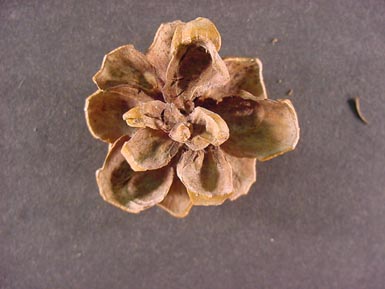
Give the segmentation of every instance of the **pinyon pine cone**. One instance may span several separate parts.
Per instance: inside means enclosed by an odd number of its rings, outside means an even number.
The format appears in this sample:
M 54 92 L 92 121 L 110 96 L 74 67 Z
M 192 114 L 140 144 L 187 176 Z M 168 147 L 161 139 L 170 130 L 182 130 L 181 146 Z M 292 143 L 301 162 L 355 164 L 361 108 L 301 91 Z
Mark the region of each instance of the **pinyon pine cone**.
M 155 205 L 159 206 L 175 217 L 185 217 L 193 205 L 220 205 L 227 199 L 234 200 L 247 193 L 256 179 L 256 160 L 265 161 L 294 149 L 299 139 L 299 130 L 297 116 L 290 100 L 268 100 L 262 76 L 262 64 L 259 59 L 234 57 L 222 59 L 218 54 L 221 44 L 221 37 L 214 24 L 206 18 L 198 18 L 189 22 L 174 21 L 160 26 L 147 53 L 143 54 L 130 45 L 120 47 L 107 54 L 100 69 L 93 78 L 98 87 L 97 91 L 87 98 L 85 108 L 86 119 L 90 132 L 94 137 L 110 144 L 107 156 L 102 168 L 97 171 L 96 176 L 100 192 L 104 200 L 128 212 L 137 213 Z

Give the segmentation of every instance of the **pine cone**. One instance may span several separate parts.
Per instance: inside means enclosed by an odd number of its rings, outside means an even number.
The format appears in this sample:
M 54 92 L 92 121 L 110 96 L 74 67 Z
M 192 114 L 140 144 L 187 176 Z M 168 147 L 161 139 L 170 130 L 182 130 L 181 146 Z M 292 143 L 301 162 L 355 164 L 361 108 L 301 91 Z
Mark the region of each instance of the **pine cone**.
M 234 200 L 247 193 L 256 179 L 256 160 L 264 161 L 294 149 L 299 139 L 299 130 L 297 116 L 290 100 L 268 100 L 262 76 L 262 64 L 258 58 L 221 58 L 218 53 L 221 45 L 220 35 L 213 23 L 206 18 L 198 18 L 187 23 L 177 21 L 160 25 L 152 44 L 144 56 L 131 45 L 119 47 L 105 56 L 102 66 L 93 79 L 99 89 L 87 98 L 85 109 L 87 123 L 92 136 L 110 144 L 109 151 L 103 166 L 96 174 L 100 192 L 104 200 L 128 212 L 138 213 L 157 204 L 175 217 L 185 217 L 193 205 L 220 205 L 227 199 Z

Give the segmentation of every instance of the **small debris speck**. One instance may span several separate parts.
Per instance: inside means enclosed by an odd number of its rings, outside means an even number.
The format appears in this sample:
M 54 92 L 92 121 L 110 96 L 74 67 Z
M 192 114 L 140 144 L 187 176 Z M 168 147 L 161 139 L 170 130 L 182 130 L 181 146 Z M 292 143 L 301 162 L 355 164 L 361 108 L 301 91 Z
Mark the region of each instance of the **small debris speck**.
M 281 84 L 283 82 L 281 81 L 283 80 L 279 79 L 278 78 L 277 83 Z
M 292 96 L 294 92 L 293 89 L 289 89 L 286 94 L 288 95 L 286 96 Z
M 37 132 L 37 128 L 35 126 L 33 129 L 34 132 Z
M 22 86 L 25 80 L 25 78 L 23 78 L 20 82 L 18 86 L 18 88 L 19 90 Z
M 270 238 L 270 242 L 274 242 L 275 241 L 274 238 Z
M 271 42 L 274 46 L 279 40 L 278 38 L 273 38 L 271 41 Z

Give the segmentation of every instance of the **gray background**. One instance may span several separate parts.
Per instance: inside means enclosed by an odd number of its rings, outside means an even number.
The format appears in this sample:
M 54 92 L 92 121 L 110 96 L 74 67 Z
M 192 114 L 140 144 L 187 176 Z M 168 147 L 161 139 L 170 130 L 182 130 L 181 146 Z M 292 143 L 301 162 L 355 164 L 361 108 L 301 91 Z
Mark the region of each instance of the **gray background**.
M 0 1 L 0 88 L 1 171 L 0 220 L 0 288 L 146 288 L 377 288 L 385 288 L 385 80 L 385 1 L 379 1 L 200 1 L 176 2 L 155 0 L 129 1 L 9 1 Z M 285 98 L 287 90 L 294 89 L 292 98 L 300 119 L 301 139 L 295 151 L 258 166 L 258 181 L 247 196 L 219 207 L 195 207 L 187 218 L 182 220 L 171 218 L 157 207 L 138 215 L 129 215 L 103 202 L 98 193 L 93 172 L 103 164 L 107 146 L 93 139 L 86 128 L 83 111 L 84 99 L 97 88 L 90 79 L 99 68 L 104 54 L 121 45 L 131 43 L 144 52 L 160 23 L 177 19 L 188 21 L 198 16 L 208 17 L 214 21 L 222 35 L 222 55 L 259 56 L 263 62 L 266 84 L 270 98 Z M 362 97 L 362 110 L 371 123 L 366 127 L 354 114 L 346 100 L 357 95 Z M 279 42 L 273 45 L 271 38 L 278 38 Z

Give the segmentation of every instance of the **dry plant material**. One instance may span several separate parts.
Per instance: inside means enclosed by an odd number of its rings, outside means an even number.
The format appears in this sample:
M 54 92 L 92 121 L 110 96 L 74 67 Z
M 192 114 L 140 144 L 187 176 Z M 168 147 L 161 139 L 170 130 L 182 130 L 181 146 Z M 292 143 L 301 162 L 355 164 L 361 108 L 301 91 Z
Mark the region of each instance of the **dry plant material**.
M 277 42 L 278 44 L 279 39 L 277 38 L 273 38 L 271 41 L 271 42 L 274 46 Z
M 85 112 L 88 127 L 92 135 L 108 144 L 109 150 L 103 166 L 96 173 L 97 184 L 104 200 L 130 213 L 138 213 L 156 205 L 176 217 L 185 217 L 194 205 L 218 205 L 229 199 L 234 200 L 247 193 L 256 179 L 256 162 L 270 159 L 294 149 L 299 139 L 299 128 L 296 112 L 289 99 L 268 100 L 262 74 L 262 62 L 256 58 L 233 57 L 222 59 L 218 54 L 221 44 L 221 37 L 215 25 L 207 18 L 198 18 L 189 22 L 176 21 L 162 24 L 159 28 L 152 44 L 145 54 L 138 51 L 131 44 L 119 47 L 106 55 L 100 69 L 93 78 L 99 89 L 86 99 Z
M 292 96 L 294 92 L 293 89 L 289 89 L 286 94 L 288 95 L 286 96 Z
M 369 123 L 368 121 L 363 114 L 361 110 L 360 103 L 360 98 L 358 97 L 356 97 L 353 99 L 354 101 L 355 108 L 357 115 L 364 124 L 368 125 Z

